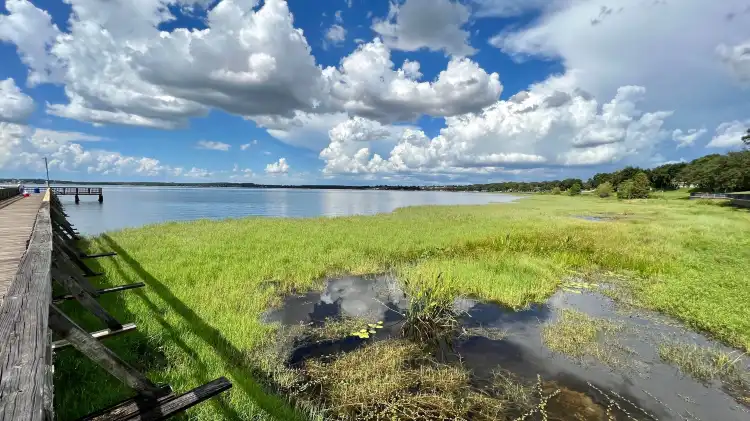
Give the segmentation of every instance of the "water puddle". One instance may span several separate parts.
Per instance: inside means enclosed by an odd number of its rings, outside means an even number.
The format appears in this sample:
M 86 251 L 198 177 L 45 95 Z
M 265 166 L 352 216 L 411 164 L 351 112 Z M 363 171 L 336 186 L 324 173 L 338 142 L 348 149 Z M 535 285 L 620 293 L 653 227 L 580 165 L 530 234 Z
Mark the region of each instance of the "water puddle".
M 603 222 L 612 221 L 613 219 L 614 218 L 600 216 L 580 215 L 574 215 L 573 218 L 580 219 L 593 222 Z
M 731 350 L 658 314 L 621 308 L 605 296 L 590 291 L 567 288 L 553 295 L 546 303 L 521 311 L 511 311 L 496 304 L 464 298 L 455 300 L 454 307 L 462 311 L 461 323 L 464 334 L 458 336 L 453 345 L 464 367 L 471 371 L 474 381 L 479 385 L 500 368 L 522 379 L 535 380 L 538 376 L 561 387 L 568 400 L 589 402 L 589 415 L 581 419 L 608 419 L 603 408 L 613 408 L 614 419 L 703 421 L 724 420 L 750 420 L 750 412 L 724 391 L 719 380 L 697 381 L 674 366 L 663 362 L 658 347 L 667 342 L 690 344 L 730 352 Z M 354 350 L 372 341 L 400 337 L 402 316 L 409 302 L 393 278 L 387 276 L 351 277 L 328 280 L 323 291 L 285 298 L 282 305 L 264 315 L 265 321 L 289 326 L 304 325 L 320 326 L 331 318 L 356 317 L 374 323 L 381 320 L 384 326 L 366 340 L 354 337 L 297 343 L 288 358 L 289 365 L 299 365 L 311 358 L 320 358 Z M 607 339 L 618 343 L 602 343 L 603 348 L 614 350 L 608 364 L 602 363 L 603 358 L 578 358 L 552 351 L 543 340 L 545 330 L 562 322 L 562 315 L 571 309 L 594 318 L 605 319 L 618 330 Z M 482 335 L 483 330 L 504 333 L 500 335 Z

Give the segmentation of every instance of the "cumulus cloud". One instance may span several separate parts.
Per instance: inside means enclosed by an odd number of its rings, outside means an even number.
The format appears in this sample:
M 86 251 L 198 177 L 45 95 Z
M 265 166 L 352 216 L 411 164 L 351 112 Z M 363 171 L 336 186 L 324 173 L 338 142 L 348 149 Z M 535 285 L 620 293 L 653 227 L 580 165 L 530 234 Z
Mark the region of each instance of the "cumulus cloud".
M 14 79 L 9 78 L 4 80 L 0 80 L 0 122 L 13 122 L 17 123 L 25 121 L 32 113 L 34 109 L 34 101 L 27 95 L 22 92 L 16 85 Z
M 197 148 L 200 149 L 220 151 L 229 151 L 232 145 L 223 142 L 215 141 L 201 140 L 197 142 Z
M 10 123 L 0 123 L 0 170 L 7 171 L 19 170 L 44 171 L 43 157 L 48 157 L 50 170 L 68 172 L 84 172 L 92 174 L 127 176 L 166 176 L 195 175 L 207 171 L 196 168 L 186 171 L 180 167 L 169 166 L 154 158 L 123 155 L 118 152 L 96 149 L 90 149 L 83 146 L 81 142 L 95 142 L 103 139 L 101 137 L 82 133 L 36 129 L 29 126 Z
M 739 147 L 743 145 L 742 137 L 747 133 L 747 129 L 750 128 L 750 118 L 749 120 L 741 121 L 737 120 L 728 122 L 723 122 L 716 128 L 714 136 L 706 146 L 709 148 L 724 148 L 729 149 Z
M 320 154 L 326 164 L 325 171 L 331 173 L 408 173 L 482 171 L 503 171 L 509 168 L 535 168 L 549 166 L 595 165 L 633 159 L 642 154 L 649 155 L 656 144 L 669 136 L 662 128 L 665 120 L 673 113 L 669 111 L 642 112 L 637 105 L 644 100 L 645 89 L 637 86 L 621 87 L 612 100 L 601 105 L 592 96 L 578 88 L 578 77 L 574 72 L 530 86 L 529 90 L 518 94 L 508 100 L 501 100 L 477 113 L 446 118 L 446 125 L 436 137 L 430 138 L 420 130 L 404 130 L 387 157 L 372 152 L 368 145 L 358 146 L 362 139 L 370 140 L 383 138 L 385 134 L 375 126 L 353 122 L 331 131 L 329 147 Z
M 37 8 L 30 2 L 26 0 L 6 0 L 5 7 L 10 14 L 6 15 L 0 14 L 0 40 L 15 44 L 22 60 L 29 68 L 28 83 L 32 86 L 42 82 L 52 81 L 58 78 L 59 68 L 49 53 L 49 49 L 61 31 L 52 23 L 52 19 L 49 13 Z
M 293 117 L 270 116 L 261 116 L 253 119 L 259 126 L 265 128 L 270 135 L 283 142 L 290 145 L 318 151 L 325 147 L 328 143 L 328 132 L 331 128 L 348 119 L 348 114 L 341 112 L 323 114 L 319 114 L 300 112 L 296 112 Z
M 290 168 L 285 158 L 281 158 L 276 162 L 266 165 L 265 172 L 271 175 L 288 174 Z
M 468 56 L 473 54 L 477 51 L 469 45 L 469 32 L 461 28 L 468 23 L 470 16 L 470 11 L 469 7 L 459 2 L 448 0 L 406 0 L 403 4 L 391 3 L 388 17 L 383 20 L 376 19 L 371 28 L 382 37 L 384 41 L 389 47 L 400 50 L 411 51 L 426 49 L 433 51 L 444 51 L 447 55 Z
M 679 129 L 674 130 L 672 134 L 672 138 L 677 144 L 677 149 L 684 147 L 692 146 L 698 138 L 702 137 L 707 131 L 704 127 L 700 129 L 689 129 L 686 133 Z
M 541 17 L 526 27 L 504 33 L 494 39 L 493 44 L 520 60 L 532 57 L 559 59 L 567 69 L 581 71 L 580 87 L 598 97 L 609 97 L 625 84 L 645 87 L 650 92 L 644 103 L 650 109 L 677 109 L 673 122 L 678 126 L 687 126 L 699 121 L 711 125 L 734 118 L 744 118 L 740 110 L 750 108 L 750 96 L 739 91 L 736 80 L 727 73 L 726 65 L 736 66 L 738 74 L 743 74 L 746 64 L 743 45 L 747 40 L 747 19 L 728 19 L 728 13 L 746 10 L 746 0 L 729 0 L 717 2 L 699 0 L 631 2 L 618 7 L 597 0 L 553 1 L 553 7 L 544 9 Z M 602 18 L 602 5 L 612 12 Z M 738 47 L 723 47 L 717 55 L 717 49 L 721 44 Z M 693 36 L 700 27 L 701 36 Z
M 208 30 L 178 28 L 170 32 L 157 30 L 157 24 L 174 19 L 163 0 L 146 0 L 139 2 L 97 2 L 86 0 L 70 0 L 72 10 L 69 32 L 26 45 L 23 38 L 6 36 L 14 31 L 13 23 L 34 15 L 37 26 L 46 26 L 38 33 L 47 34 L 57 31 L 46 12 L 39 10 L 26 0 L 12 0 L 17 6 L 9 8 L 10 15 L 0 22 L 0 33 L 4 39 L 15 43 L 26 60 L 33 74 L 54 73 L 59 75 L 52 80 L 64 84 L 69 103 L 49 105 L 48 109 L 51 114 L 99 124 L 112 123 L 164 128 L 184 127 L 190 117 L 204 116 L 212 106 L 233 113 L 248 116 L 268 114 L 290 115 L 295 109 L 311 110 L 323 94 L 320 90 L 321 70 L 316 64 L 301 30 L 295 28 L 286 2 L 282 0 L 267 0 L 256 11 L 257 1 L 223 0 L 207 13 Z
M 358 46 L 356 51 L 343 59 L 339 68 L 329 68 L 324 71 L 331 86 L 332 97 L 342 108 L 352 114 L 387 122 L 414 120 L 423 114 L 435 116 L 450 116 L 476 111 L 496 101 L 502 91 L 498 73 L 489 74 L 468 58 L 451 58 L 446 69 L 440 72 L 433 82 L 422 82 L 417 79 L 419 63 L 414 61 L 406 61 L 403 68 L 396 68 L 391 59 L 391 51 L 378 37 L 372 42 Z
M 728 46 L 724 44 L 720 44 L 717 48 L 717 52 L 723 61 L 737 80 L 744 84 L 750 84 L 750 40 L 748 40 L 743 43 L 733 46 Z
M 346 39 L 346 35 L 347 31 L 344 27 L 338 24 L 335 24 L 328 28 L 325 34 L 325 38 L 330 44 L 335 45 L 341 44 Z

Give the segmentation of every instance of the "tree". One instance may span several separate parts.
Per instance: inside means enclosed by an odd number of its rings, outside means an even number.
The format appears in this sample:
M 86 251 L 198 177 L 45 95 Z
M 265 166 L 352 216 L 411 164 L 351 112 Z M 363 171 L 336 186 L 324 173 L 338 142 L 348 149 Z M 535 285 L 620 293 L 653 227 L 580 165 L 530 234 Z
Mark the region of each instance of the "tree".
M 632 180 L 628 180 L 619 184 L 617 188 L 617 195 L 618 199 L 632 199 L 633 182 Z
M 582 188 L 581 184 L 577 183 L 575 183 L 569 188 L 568 193 L 571 196 L 576 196 L 581 194 Z
M 633 177 L 632 182 L 632 189 L 631 194 L 632 198 L 649 198 L 651 189 L 650 183 L 648 177 L 645 172 L 639 172 Z
M 750 147 L 750 129 L 748 129 L 746 133 L 742 138 L 742 141 L 745 143 L 746 147 Z
M 652 185 L 655 189 L 666 190 L 672 190 L 677 188 L 677 179 L 680 172 L 689 164 L 685 163 L 676 163 L 674 164 L 666 164 L 649 170 L 647 174 Z
M 619 171 L 614 173 L 611 180 L 612 184 L 616 186 L 623 182 L 627 180 L 631 180 L 636 174 L 643 171 L 642 169 L 635 167 L 628 166 Z
M 609 197 L 612 193 L 613 189 L 612 184 L 609 182 L 604 182 L 597 187 L 595 193 L 598 197 L 603 198 Z
M 595 188 L 602 184 L 606 182 L 611 182 L 613 177 L 613 174 L 609 173 L 596 173 L 590 180 L 591 185 Z
M 554 187 L 551 191 L 553 195 L 560 195 L 561 193 L 561 189 L 558 187 Z

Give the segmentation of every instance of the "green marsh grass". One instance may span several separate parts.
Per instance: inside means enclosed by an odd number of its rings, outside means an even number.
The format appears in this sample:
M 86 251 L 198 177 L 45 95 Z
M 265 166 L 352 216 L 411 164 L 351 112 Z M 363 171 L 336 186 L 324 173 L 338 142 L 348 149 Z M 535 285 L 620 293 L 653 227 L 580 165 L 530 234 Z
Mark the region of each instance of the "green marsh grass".
M 516 203 L 479 206 L 425 207 L 400 209 L 391 214 L 337 218 L 289 219 L 257 218 L 165 224 L 115 232 L 90 239 L 90 251 L 118 251 L 118 257 L 96 261 L 106 276 L 97 281 L 103 286 L 144 281 L 147 288 L 102 297 L 102 303 L 124 322 L 136 322 L 138 333 L 105 341 L 113 349 L 144 370 L 157 382 L 168 382 L 177 390 L 186 390 L 225 374 L 235 385 L 230 392 L 188 411 L 190 420 L 234 419 L 277 420 L 303 419 L 301 414 L 291 409 L 286 398 L 267 391 L 256 377 L 260 363 L 250 356 L 275 330 L 259 321 L 261 313 L 287 293 L 321 287 L 324 276 L 392 271 L 418 288 L 434 285 L 440 273 L 442 287 L 457 295 L 464 294 L 518 308 L 547 299 L 571 273 L 607 271 L 622 276 L 622 285 L 639 305 L 666 313 L 745 351 L 750 350 L 750 235 L 750 212 L 725 207 L 700 205 L 674 198 L 622 201 L 585 196 L 575 197 L 542 195 L 526 197 Z M 56 403 L 60 420 L 70 419 L 121 400 L 130 393 L 70 349 L 56 356 Z M 76 312 L 76 303 L 65 305 L 90 330 L 102 328 L 91 318 Z M 606 215 L 616 219 L 606 222 L 578 220 L 574 215 Z

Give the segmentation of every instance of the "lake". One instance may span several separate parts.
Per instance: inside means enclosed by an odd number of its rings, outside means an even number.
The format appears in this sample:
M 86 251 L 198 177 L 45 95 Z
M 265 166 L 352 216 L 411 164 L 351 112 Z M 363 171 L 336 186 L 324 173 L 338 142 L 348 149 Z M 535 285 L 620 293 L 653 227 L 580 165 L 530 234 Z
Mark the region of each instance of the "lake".
M 80 196 L 80 203 L 76 206 L 73 196 L 60 196 L 70 220 L 83 235 L 94 235 L 107 231 L 169 221 L 184 221 L 208 218 L 213 219 L 236 218 L 251 216 L 278 217 L 330 217 L 352 215 L 366 215 L 391 212 L 397 208 L 420 205 L 472 205 L 515 201 L 515 196 L 490 193 L 448 192 L 436 191 L 341 190 L 283 189 L 203 188 L 144 187 L 106 186 L 104 190 L 104 202 L 99 204 L 96 196 Z

